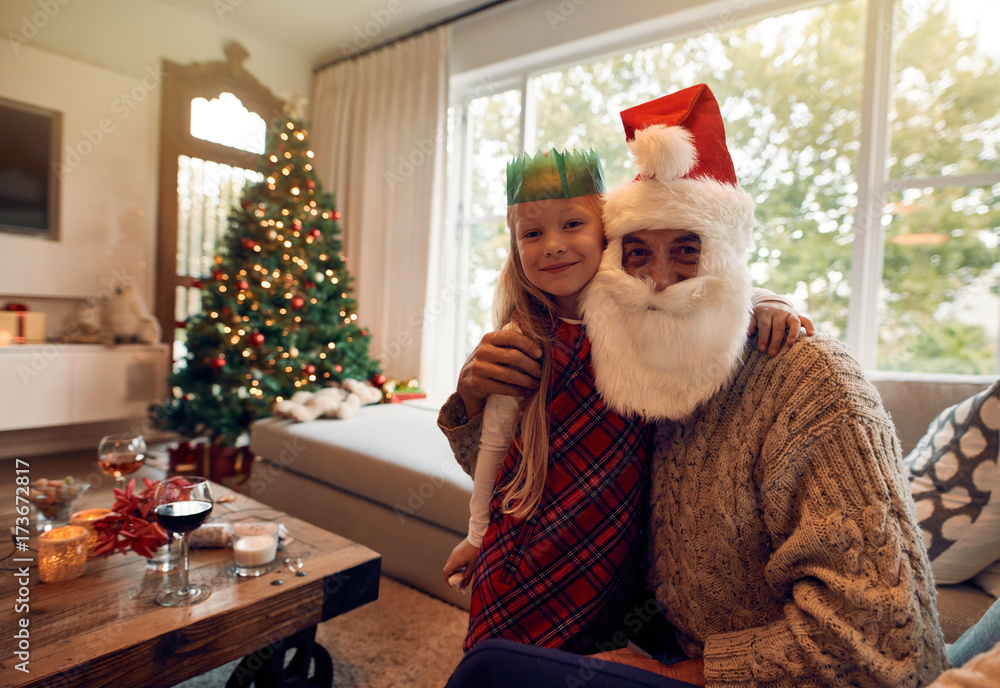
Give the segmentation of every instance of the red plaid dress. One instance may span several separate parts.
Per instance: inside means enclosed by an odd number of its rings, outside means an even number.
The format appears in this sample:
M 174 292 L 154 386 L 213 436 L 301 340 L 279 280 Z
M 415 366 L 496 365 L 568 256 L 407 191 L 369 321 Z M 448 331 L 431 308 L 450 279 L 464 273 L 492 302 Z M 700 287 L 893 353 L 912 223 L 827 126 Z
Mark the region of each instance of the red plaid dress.
M 553 375 L 549 393 L 549 464 L 542 499 L 534 514 L 523 520 L 502 513 L 500 489 L 495 489 L 490 506 L 490 523 L 482 543 L 471 594 L 469 631 L 463 647 L 466 651 L 484 639 L 501 637 L 527 644 L 584 652 L 593 651 L 595 643 L 605 641 L 621 622 L 635 591 L 640 556 L 639 535 L 643 506 L 646 451 L 644 425 L 637 419 L 626 419 L 610 411 L 596 391 L 590 356 L 590 343 L 580 325 L 561 322 L 552 345 Z M 509 483 L 521 458 L 520 435 L 516 434 L 495 481 L 498 487 Z

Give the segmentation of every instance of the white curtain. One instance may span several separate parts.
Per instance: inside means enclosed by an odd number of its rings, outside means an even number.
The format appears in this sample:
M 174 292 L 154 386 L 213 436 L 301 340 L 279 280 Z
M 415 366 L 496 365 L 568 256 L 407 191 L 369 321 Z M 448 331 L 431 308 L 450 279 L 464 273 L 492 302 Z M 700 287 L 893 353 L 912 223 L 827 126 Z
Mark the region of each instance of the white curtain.
M 358 321 L 372 335 L 370 355 L 380 360 L 387 377 L 405 380 L 431 373 L 425 365 L 435 357 L 423 342 L 425 329 L 437 329 L 435 309 L 428 308 L 440 298 L 438 283 L 445 165 L 446 117 L 451 29 L 445 26 L 322 70 L 316 76 L 312 101 L 311 131 L 317 170 L 324 187 L 334 192 L 344 237 L 344 253 L 354 284 Z

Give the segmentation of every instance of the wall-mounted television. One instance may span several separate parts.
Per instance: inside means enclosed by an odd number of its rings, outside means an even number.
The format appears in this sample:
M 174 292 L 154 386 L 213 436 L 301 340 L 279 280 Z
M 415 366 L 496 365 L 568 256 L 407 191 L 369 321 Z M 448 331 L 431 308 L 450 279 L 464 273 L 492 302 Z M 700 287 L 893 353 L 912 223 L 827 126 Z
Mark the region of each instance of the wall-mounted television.
M 0 97 L 0 231 L 31 235 L 51 239 L 58 239 L 59 227 L 59 169 L 62 129 L 62 113 L 6 99 Z

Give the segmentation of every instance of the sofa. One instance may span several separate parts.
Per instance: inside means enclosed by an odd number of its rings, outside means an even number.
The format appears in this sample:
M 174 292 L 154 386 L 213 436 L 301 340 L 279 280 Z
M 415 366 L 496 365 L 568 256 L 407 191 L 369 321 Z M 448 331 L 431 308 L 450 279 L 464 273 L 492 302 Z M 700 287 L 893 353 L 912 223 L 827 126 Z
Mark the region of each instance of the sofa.
M 257 459 L 244 489 L 256 499 L 370 547 L 383 555 L 382 571 L 389 576 L 466 609 L 469 598 L 446 586 L 440 572 L 449 552 L 466 534 L 472 481 L 453 460 L 449 444 L 436 425 L 437 408 L 418 402 L 364 406 L 350 419 L 323 419 L 302 423 L 276 418 L 261 419 L 251 426 L 250 446 Z M 896 425 L 904 456 L 911 452 L 940 411 L 988 388 L 995 380 L 989 377 L 950 377 L 872 372 L 869 377 L 878 390 Z M 994 598 L 969 582 L 938 586 L 938 603 L 946 642 L 951 642 L 983 614 Z

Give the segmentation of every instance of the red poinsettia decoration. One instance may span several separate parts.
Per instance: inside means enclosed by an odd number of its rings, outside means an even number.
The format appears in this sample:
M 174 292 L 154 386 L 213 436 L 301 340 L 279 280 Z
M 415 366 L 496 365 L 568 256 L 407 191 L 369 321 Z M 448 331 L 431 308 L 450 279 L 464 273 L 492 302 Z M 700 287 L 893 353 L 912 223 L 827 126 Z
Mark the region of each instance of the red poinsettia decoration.
M 97 532 L 97 541 L 94 552 L 98 555 L 106 557 L 116 552 L 125 552 L 131 550 L 147 558 L 152 558 L 156 549 L 169 541 L 169 535 L 160 525 L 156 523 L 152 514 L 152 502 L 159 482 L 143 478 L 145 488 L 138 494 L 134 494 L 135 482 L 134 478 L 128 482 L 125 490 L 114 488 L 115 501 L 112 507 L 112 513 L 94 522 L 94 527 Z

